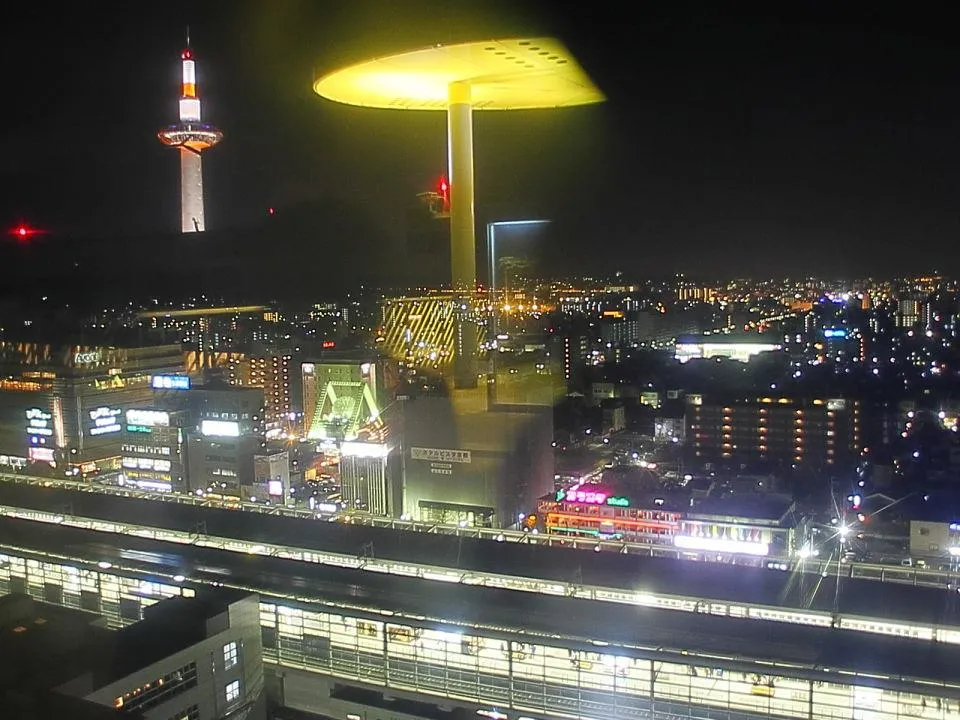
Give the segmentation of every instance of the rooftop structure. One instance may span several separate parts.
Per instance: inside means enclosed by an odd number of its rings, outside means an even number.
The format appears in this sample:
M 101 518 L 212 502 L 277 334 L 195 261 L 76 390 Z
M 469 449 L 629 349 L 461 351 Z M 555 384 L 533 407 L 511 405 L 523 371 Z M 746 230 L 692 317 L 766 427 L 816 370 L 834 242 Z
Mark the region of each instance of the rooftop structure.
M 145 597 L 158 596 L 134 610 L 128 601 L 121 600 L 123 618 L 129 624 L 121 630 L 108 627 L 108 618 L 98 615 L 89 595 L 78 600 L 83 609 L 67 608 L 71 587 L 46 595 L 46 603 L 20 593 L 0 597 L 0 651 L 4 658 L 16 658 L 0 681 L 0 714 L 5 718 L 157 718 L 212 720 L 230 711 L 237 720 L 263 718 L 260 636 L 257 620 L 258 596 L 234 589 L 187 589 L 171 597 L 158 583 L 138 582 L 138 593 Z
M 182 90 L 179 102 L 179 122 L 161 129 L 157 136 L 164 145 L 179 148 L 181 167 L 181 229 L 183 233 L 201 232 L 205 229 L 202 167 L 201 152 L 219 143 L 223 136 L 222 130 L 201 121 L 201 102 L 197 92 L 196 67 L 187 35 L 187 47 L 181 52 L 182 74 Z
M 315 81 L 314 92 L 330 100 L 346 104 L 381 109 L 447 111 L 448 126 L 448 163 L 452 285 L 464 312 L 458 315 L 454 374 L 457 387 L 474 387 L 478 381 L 474 366 L 477 345 L 468 309 L 476 289 L 476 248 L 474 208 L 473 111 L 557 108 L 593 104 L 605 99 L 562 43 L 552 38 L 513 38 L 433 47 L 372 59 L 333 72 Z
M 674 717 L 720 716 L 753 720 L 768 717 L 818 718 L 869 717 L 857 708 L 883 708 L 870 718 L 935 717 L 923 710 L 956 706 L 960 693 L 954 670 L 960 659 L 955 630 L 941 642 L 857 632 L 840 627 L 792 625 L 784 616 L 804 617 L 804 612 L 738 607 L 739 615 L 718 616 L 728 601 L 692 601 L 686 613 L 666 607 L 634 606 L 625 601 L 599 604 L 582 583 L 574 594 L 555 587 L 540 594 L 445 581 L 406 563 L 402 573 L 365 572 L 363 567 L 326 567 L 267 550 L 240 555 L 229 550 L 139 537 L 121 537 L 95 530 L 2 517 L 0 527 L 0 583 L 40 585 L 50 595 L 62 590 L 64 601 L 78 593 L 69 580 L 77 570 L 90 580 L 89 600 L 101 602 L 113 621 L 124 611 L 139 610 L 150 598 L 127 591 L 128 605 L 107 602 L 111 588 L 135 588 L 142 578 L 154 578 L 157 589 L 176 593 L 181 587 L 209 583 L 261 587 L 259 618 L 265 657 L 278 664 L 285 697 L 310 710 L 325 702 L 316 689 L 317 676 L 334 676 L 339 684 L 375 684 L 391 695 L 398 691 L 469 709 L 507 707 L 547 714 L 627 718 L 643 713 Z M 699 587 L 721 587 L 713 567 L 689 564 L 684 574 Z M 778 574 L 762 571 L 744 579 L 756 594 L 769 593 Z M 624 593 L 643 596 L 651 579 L 671 575 L 677 564 L 660 562 L 645 582 Z M 379 547 L 371 545 L 356 558 L 364 565 L 383 567 Z M 577 564 L 574 554 L 554 553 L 569 573 Z M 942 590 L 905 588 L 919 604 L 922 596 Z M 504 546 L 493 562 L 517 549 Z M 896 629 L 896 624 L 875 620 L 876 624 Z M 296 681 L 298 669 L 311 673 Z

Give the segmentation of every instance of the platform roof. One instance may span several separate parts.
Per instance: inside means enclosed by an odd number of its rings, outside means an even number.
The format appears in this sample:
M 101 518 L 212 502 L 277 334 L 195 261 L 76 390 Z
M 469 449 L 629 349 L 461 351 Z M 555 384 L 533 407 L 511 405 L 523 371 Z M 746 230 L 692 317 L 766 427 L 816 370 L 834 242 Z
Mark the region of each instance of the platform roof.
M 583 105 L 601 102 L 604 97 L 569 51 L 556 38 L 536 38 L 516 38 L 435 46 L 369 60 L 334 71 L 315 81 L 313 90 L 324 98 L 345 104 L 383 109 L 446 110 L 448 103 L 449 86 L 460 81 L 470 85 L 474 110 L 542 109 Z

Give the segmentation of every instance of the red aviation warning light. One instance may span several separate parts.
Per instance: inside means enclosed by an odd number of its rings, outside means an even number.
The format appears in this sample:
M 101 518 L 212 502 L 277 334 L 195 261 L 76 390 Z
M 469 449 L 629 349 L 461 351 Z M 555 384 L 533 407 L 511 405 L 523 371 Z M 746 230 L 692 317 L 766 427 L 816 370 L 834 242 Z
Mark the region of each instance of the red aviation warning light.
M 445 208 L 449 208 L 449 185 L 445 176 L 441 176 L 438 182 L 438 191 L 443 201 Z
M 8 231 L 8 234 L 13 237 L 19 242 L 26 242 L 42 232 L 24 223 L 20 223 Z

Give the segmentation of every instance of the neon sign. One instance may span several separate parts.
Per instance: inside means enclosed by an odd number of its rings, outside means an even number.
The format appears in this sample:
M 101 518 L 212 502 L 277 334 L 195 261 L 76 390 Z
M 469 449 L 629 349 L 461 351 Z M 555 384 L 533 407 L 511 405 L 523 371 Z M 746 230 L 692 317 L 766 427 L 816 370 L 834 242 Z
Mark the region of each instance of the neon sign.
M 828 328 L 823 331 L 824 338 L 831 338 L 842 339 L 847 337 L 848 333 L 846 329 L 838 328 Z
M 153 389 L 162 390 L 187 390 L 191 389 L 191 382 L 189 376 L 181 375 L 156 375 L 151 377 L 151 385 Z
M 572 502 L 600 505 L 604 504 L 617 507 L 629 507 L 630 503 L 629 498 L 618 496 L 609 496 L 606 492 L 601 492 L 578 489 L 572 489 L 567 491 L 561 490 L 557 491 L 556 496 L 556 502 Z

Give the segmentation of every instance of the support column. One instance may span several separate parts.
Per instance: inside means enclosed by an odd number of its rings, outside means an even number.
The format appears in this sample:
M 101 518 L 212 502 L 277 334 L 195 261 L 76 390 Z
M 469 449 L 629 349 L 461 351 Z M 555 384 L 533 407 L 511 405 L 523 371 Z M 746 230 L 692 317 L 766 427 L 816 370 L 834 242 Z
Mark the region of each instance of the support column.
M 455 292 L 474 292 L 476 285 L 473 137 L 471 89 L 468 83 L 452 83 L 449 90 L 448 125 L 448 165 L 450 192 L 451 262 L 453 288 Z
M 472 106 L 471 89 L 468 83 L 456 82 L 449 86 L 448 125 L 448 170 L 450 185 L 451 277 L 454 293 L 454 388 L 473 388 L 477 386 L 477 326 L 475 316 L 476 264 Z

